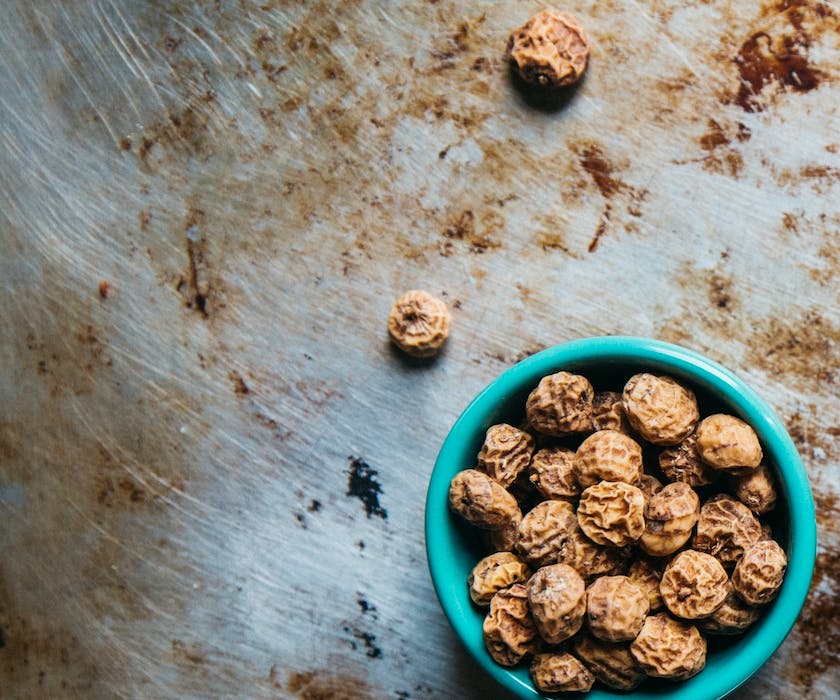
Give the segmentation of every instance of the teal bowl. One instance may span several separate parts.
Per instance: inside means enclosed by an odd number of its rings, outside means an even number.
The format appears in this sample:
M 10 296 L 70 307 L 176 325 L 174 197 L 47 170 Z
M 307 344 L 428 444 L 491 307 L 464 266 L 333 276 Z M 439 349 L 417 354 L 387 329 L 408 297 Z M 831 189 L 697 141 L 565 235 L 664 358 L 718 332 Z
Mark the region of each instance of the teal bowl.
M 750 678 L 778 648 L 796 621 L 807 596 L 816 557 L 816 527 L 814 503 L 802 461 L 782 422 L 753 390 L 724 367 L 692 351 L 653 339 L 609 336 L 577 340 L 546 349 L 512 366 L 476 396 L 453 425 L 441 448 L 430 479 L 425 512 L 426 549 L 432 581 L 444 613 L 468 651 L 497 683 L 523 699 L 546 697 L 534 688 L 526 666 L 507 669 L 494 663 L 483 645 L 482 624 L 485 613 L 471 602 L 466 581 L 475 563 L 485 554 L 476 532 L 448 511 L 448 489 L 451 478 L 462 469 L 473 467 L 487 427 L 500 422 L 518 423 L 523 416 L 526 397 L 543 376 L 562 370 L 571 370 L 588 377 L 597 390 L 620 389 L 630 376 L 642 370 L 667 374 L 686 382 L 695 390 L 702 414 L 723 410 L 739 416 L 753 426 L 760 439 L 768 465 L 775 469 L 780 500 L 770 522 L 774 535 L 788 554 L 788 568 L 780 593 L 760 619 L 740 637 L 710 638 L 706 669 L 686 682 L 648 681 L 632 693 L 612 691 L 597 686 L 586 696 L 592 700 L 608 700 L 618 696 L 657 699 L 713 700 L 724 697 Z

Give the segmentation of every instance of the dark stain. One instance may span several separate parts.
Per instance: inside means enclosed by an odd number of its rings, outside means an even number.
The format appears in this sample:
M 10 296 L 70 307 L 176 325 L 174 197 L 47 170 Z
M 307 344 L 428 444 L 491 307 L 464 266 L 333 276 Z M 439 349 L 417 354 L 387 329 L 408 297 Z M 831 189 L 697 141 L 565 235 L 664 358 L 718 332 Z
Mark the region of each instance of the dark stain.
M 596 144 L 586 144 L 576 152 L 579 162 L 582 167 L 590 176 L 604 198 L 609 199 L 618 192 L 631 191 L 631 187 L 614 176 L 614 168 L 606 158 L 600 146 Z
M 181 277 L 178 282 L 176 289 L 184 297 L 186 306 L 194 310 L 204 319 L 208 319 L 210 315 L 209 299 L 212 292 L 209 274 L 209 265 L 206 253 L 207 242 L 203 232 L 206 221 L 206 214 L 204 210 L 197 206 L 197 199 L 188 208 L 184 226 L 186 237 L 185 241 L 188 263 L 187 278 Z
M 470 209 L 466 209 L 456 216 L 444 229 L 441 235 L 443 239 L 438 246 L 438 253 L 445 257 L 451 256 L 455 251 L 456 242 L 465 246 L 468 252 L 476 254 L 482 254 L 490 250 L 498 249 L 502 244 L 489 234 L 503 227 L 504 221 L 499 215 L 492 212 L 485 212 L 479 222 L 483 230 L 479 231 L 474 212 Z
M 719 309 L 731 311 L 734 304 L 734 300 L 731 292 L 732 280 L 718 272 L 712 272 L 709 277 L 708 284 L 708 293 L 711 304 Z
M 0 627 L 0 649 L 5 648 L 6 644 L 5 634 L 2 627 Z
M 132 143 L 131 139 L 127 137 L 122 137 L 119 142 L 119 149 L 122 151 L 130 151 L 132 147 Z
M 130 476 L 125 476 L 117 478 L 107 476 L 99 478 L 96 490 L 96 500 L 99 504 L 108 508 L 133 505 L 149 501 L 150 497 L 146 490 Z
M 234 392 L 237 397 L 242 398 L 250 394 L 251 390 L 246 383 L 241 375 L 235 370 L 231 370 L 228 376 L 233 384 Z
M 316 499 L 312 499 L 310 503 L 307 508 L 308 513 L 316 513 L 321 511 L 322 507 L 322 503 Z
M 383 698 L 381 694 L 375 691 L 366 681 L 351 675 L 336 673 L 335 669 L 328 670 L 314 670 L 302 672 L 290 672 L 287 678 L 286 690 L 299 700 L 371 700 Z
M 382 488 L 377 480 L 378 472 L 372 468 L 361 458 L 350 456 L 348 458 L 350 465 L 347 495 L 357 497 L 362 501 L 367 517 L 377 516 L 385 520 L 388 516 L 387 511 L 379 504 L 379 495 L 383 493 Z
M 368 614 L 374 619 L 378 619 L 378 612 L 376 607 L 367 601 L 365 597 L 359 592 L 357 599 L 357 603 L 359 607 L 362 614 Z
M 365 649 L 365 654 L 368 658 L 375 659 L 379 659 L 383 658 L 383 654 L 382 650 L 376 643 L 376 636 L 368 632 L 347 626 L 343 626 L 344 633 L 352 634 L 353 638 L 362 643 Z M 359 645 L 356 641 L 350 641 L 350 645 L 353 650 L 357 649 Z
M 204 665 L 206 661 L 205 655 L 199 644 L 195 643 L 188 644 L 179 639 L 173 639 L 171 643 L 172 656 L 176 663 L 197 666 Z

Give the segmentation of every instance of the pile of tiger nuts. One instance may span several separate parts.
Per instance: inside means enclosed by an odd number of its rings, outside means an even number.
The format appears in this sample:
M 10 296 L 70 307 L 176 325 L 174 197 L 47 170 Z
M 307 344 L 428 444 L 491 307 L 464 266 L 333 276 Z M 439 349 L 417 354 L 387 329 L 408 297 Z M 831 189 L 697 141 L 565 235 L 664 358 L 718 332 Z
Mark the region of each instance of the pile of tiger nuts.
M 450 481 L 449 504 L 452 511 L 483 532 L 490 554 L 477 562 L 468 579 L 469 594 L 476 605 L 488 609 L 482 628 L 487 651 L 498 664 L 509 667 L 529 660 L 533 683 L 540 692 L 587 692 L 596 681 L 611 689 L 631 690 L 650 677 L 683 680 L 700 673 L 706 662 L 706 635 L 732 635 L 745 631 L 778 592 L 787 566 L 785 553 L 759 518 L 775 507 L 777 497 L 772 473 L 765 463 L 757 435 L 747 423 L 727 413 L 701 417 L 693 391 L 671 377 L 640 372 L 628 380 L 621 392 L 596 393 L 586 377 L 563 371 L 544 377 L 528 396 L 522 426 L 500 424 L 489 427 L 474 468 L 461 471 Z

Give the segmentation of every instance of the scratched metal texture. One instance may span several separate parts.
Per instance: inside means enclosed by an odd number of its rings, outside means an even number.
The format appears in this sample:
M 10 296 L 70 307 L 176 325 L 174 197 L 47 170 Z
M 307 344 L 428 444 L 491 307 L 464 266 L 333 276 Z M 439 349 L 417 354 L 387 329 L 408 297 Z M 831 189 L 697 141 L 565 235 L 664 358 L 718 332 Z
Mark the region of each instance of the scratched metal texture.
M 427 572 L 422 527 L 426 484 L 437 450 L 454 419 L 477 391 L 515 361 L 547 345 L 598 334 L 639 334 L 681 343 L 726 364 L 756 387 L 784 418 L 802 453 L 819 507 L 819 555 L 811 596 L 791 636 L 738 698 L 835 698 L 840 684 L 838 477 L 840 422 L 840 314 L 838 310 L 840 147 L 837 82 L 840 59 L 840 7 L 812 1 L 571 0 L 592 38 L 592 58 L 583 84 L 554 100 L 528 92 L 513 81 L 501 54 L 509 31 L 542 6 L 535 2 L 169 2 L 10 0 L 0 4 L 0 695 L 4 698 L 505 698 L 461 649 L 437 604 Z M 453 310 L 453 331 L 445 353 L 432 364 L 408 364 L 386 343 L 385 320 L 393 298 L 417 286 L 444 297 Z

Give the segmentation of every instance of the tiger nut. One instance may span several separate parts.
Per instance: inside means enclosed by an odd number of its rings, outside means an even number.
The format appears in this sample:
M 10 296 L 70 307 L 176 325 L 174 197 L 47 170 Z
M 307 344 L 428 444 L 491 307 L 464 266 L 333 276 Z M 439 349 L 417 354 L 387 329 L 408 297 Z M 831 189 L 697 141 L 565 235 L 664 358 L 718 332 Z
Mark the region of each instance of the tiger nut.
M 489 546 L 497 552 L 512 552 L 515 550 L 519 534 L 519 528 L 522 518 L 521 512 L 514 515 L 508 524 L 499 529 L 486 531 L 486 535 Z
M 760 608 L 747 604 L 738 596 L 730 582 L 728 589 L 728 594 L 723 604 L 709 617 L 698 621 L 699 628 L 704 632 L 720 635 L 732 635 L 741 633 L 757 620 L 760 615 Z
M 705 667 L 706 651 L 706 643 L 696 626 L 676 620 L 666 613 L 659 613 L 647 617 L 639 634 L 630 645 L 630 651 L 635 660 L 649 676 L 682 680 L 688 679 L 701 671 Z
M 751 426 L 734 416 L 725 414 L 714 414 L 703 419 L 697 427 L 697 452 L 705 463 L 716 469 L 743 473 L 758 466 L 762 459 L 762 452 L 757 435 Z
M 645 618 L 650 610 L 647 595 L 626 576 L 603 576 L 596 579 L 587 589 L 587 621 L 590 632 L 597 638 L 612 642 L 633 640 L 640 631 Z
M 702 461 L 697 450 L 697 437 L 695 432 L 673 447 L 664 449 L 659 455 L 659 465 L 666 478 L 673 482 L 677 481 L 685 483 L 693 487 L 697 487 L 712 484 L 719 478 L 720 473 Z
M 657 557 L 666 556 L 676 551 L 690 539 L 693 528 L 698 519 L 699 507 L 699 498 L 692 488 L 682 482 L 675 482 L 665 486 L 648 500 L 645 506 L 645 529 L 639 540 L 640 547 L 648 555 Z
M 575 453 L 571 450 L 561 447 L 549 447 L 538 450 L 533 456 L 529 467 L 530 481 L 543 496 L 550 499 L 574 499 L 579 495 L 580 491 L 575 478 L 573 463 Z
M 511 494 L 487 475 L 476 470 L 468 469 L 457 474 L 450 483 L 449 494 L 449 503 L 451 510 L 475 526 L 483 529 L 494 530 L 503 528 L 513 520 L 521 518 L 520 510 L 517 502 Z
M 542 378 L 537 386 L 529 395 L 526 402 L 526 415 L 528 423 L 535 430 L 546 435 L 561 437 L 578 433 L 590 432 L 592 428 L 592 400 L 595 392 L 586 377 L 562 371 Z
M 772 474 L 769 468 L 764 464 L 760 464 L 757 468 L 744 475 L 731 477 L 730 482 L 731 491 L 738 500 L 743 503 L 755 514 L 762 515 L 772 510 L 776 506 L 777 495 Z
M 535 687 L 541 692 L 547 693 L 562 692 L 588 692 L 594 683 L 595 679 L 588 669 L 576 658 L 568 653 L 543 653 L 535 655 L 530 667 L 530 674 Z
M 574 652 L 596 679 L 609 688 L 620 690 L 630 690 L 635 688 L 645 679 L 646 675 L 631 654 L 627 644 L 607 642 L 585 634 L 575 638 L 574 645 Z
M 607 391 L 594 394 L 592 407 L 593 423 L 595 431 L 606 430 L 614 430 L 628 435 L 632 429 L 625 415 L 622 403 L 622 395 L 618 392 Z
M 762 534 L 761 525 L 750 510 L 744 504 L 725 494 L 720 494 L 711 498 L 702 506 L 697 524 L 697 530 L 692 543 L 693 549 L 711 554 L 725 565 L 735 564 L 745 550 L 758 541 Z
M 642 492 L 646 502 L 655 494 L 662 490 L 663 485 L 655 476 L 648 474 L 643 474 L 635 484 Z
M 699 413 L 694 393 L 670 377 L 641 373 L 633 376 L 625 385 L 622 396 L 623 407 L 628 420 L 633 429 L 648 441 L 656 445 L 675 445 L 692 433 L 699 418 Z
M 711 555 L 693 550 L 686 550 L 676 555 L 666 567 L 660 583 L 660 590 L 664 603 L 672 614 L 685 619 L 697 619 L 707 617 L 723 604 L 729 591 L 729 580 L 726 572 L 720 562 Z
M 631 563 L 627 575 L 632 582 L 646 594 L 651 612 L 656 612 L 664 606 L 659 587 L 665 565 L 663 561 L 641 556 Z
M 570 532 L 561 549 L 558 562 L 567 564 L 576 570 L 587 581 L 602 575 L 619 575 L 625 572 L 631 552 L 629 547 L 604 546 L 593 543 L 578 526 Z
M 557 562 L 560 558 L 563 547 L 572 532 L 578 529 L 577 518 L 573 506 L 565 501 L 551 500 L 541 502 L 524 515 L 519 526 L 519 533 L 516 548 L 528 563 L 537 567 Z
M 732 575 L 732 585 L 739 596 L 747 603 L 753 605 L 760 605 L 768 603 L 775 598 L 782 584 L 787 565 L 786 555 L 782 548 L 774 540 L 760 540 L 748 548 L 736 565 Z
M 410 290 L 396 300 L 390 312 L 387 325 L 389 335 L 394 344 L 407 354 L 416 357 L 430 357 L 438 353 L 449 334 L 451 317 L 448 308 L 444 302 L 421 290 Z
M 589 40 L 583 28 L 576 18 L 570 15 L 550 10 L 543 10 L 531 18 L 523 25 L 511 33 L 507 46 L 507 55 L 518 74 L 527 83 L 548 87 L 560 87 L 570 85 L 578 81 L 585 71 L 590 51 Z
M 603 480 L 635 484 L 642 475 L 642 450 L 637 442 L 625 434 L 611 430 L 603 430 L 594 433 L 586 438 L 579 446 L 575 455 L 574 465 L 576 478 L 581 488 L 589 487 Z
M 642 491 L 636 487 L 622 482 L 610 481 L 602 481 L 585 489 L 581 495 L 577 512 L 578 523 L 583 531 L 591 540 L 601 545 L 624 546 L 636 541 L 645 530 L 645 521 L 644 517 L 645 501 Z
M 468 578 L 469 593 L 472 600 L 478 605 L 484 606 L 489 605 L 492 598 L 497 592 L 518 583 L 524 583 L 530 578 L 531 572 L 525 563 L 512 553 L 508 552 L 497 552 L 481 559 L 472 570 Z
M 527 433 L 507 424 L 498 424 L 490 427 L 486 432 L 485 439 L 479 452 L 477 460 L 479 470 L 485 472 L 506 488 L 512 484 L 520 473 L 528 467 L 534 447 L 534 439 Z
M 485 645 L 492 658 L 502 666 L 513 666 L 520 662 L 525 656 L 535 653 L 539 644 L 536 626 L 529 610 L 526 587 L 519 583 L 495 593 L 490 602 L 490 611 L 485 618 L 482 631 Z
M 581 628 L 586 610 L 586 593 L 584 581 L 574 569 L 564 564 L 553 564 L 539 569 L 530 579 L 527 585 L 528 599 L 532 615 L 539 633 L 543 640 L 550 644 L 558 644 L 574 635 Z

